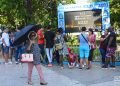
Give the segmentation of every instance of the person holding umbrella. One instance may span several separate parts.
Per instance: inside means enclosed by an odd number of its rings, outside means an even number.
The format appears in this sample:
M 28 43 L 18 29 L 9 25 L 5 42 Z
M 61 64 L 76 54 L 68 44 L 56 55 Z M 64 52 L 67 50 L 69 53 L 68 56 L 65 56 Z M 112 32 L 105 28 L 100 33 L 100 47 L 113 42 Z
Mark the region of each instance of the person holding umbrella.
M 35 66 L 39 74 L 40 80 L 40 85 L 47 85 L 47 81 L 46 83 L 43 76 L 43 74 L 40 63 L 40 50 L 36 40 L 37 36 L 36 32 L 32 31 L 30 33 L 29 31 L 28 37 L 29 41 L 28 39 L 28 43 L 26 43 L 26 52 L 32 53 L 33 55 L 33 62 L 29 62 L 28 65 L 28 84 L 31 85 L 32 85 L 32 80 L 31 79 L 33 67 Z

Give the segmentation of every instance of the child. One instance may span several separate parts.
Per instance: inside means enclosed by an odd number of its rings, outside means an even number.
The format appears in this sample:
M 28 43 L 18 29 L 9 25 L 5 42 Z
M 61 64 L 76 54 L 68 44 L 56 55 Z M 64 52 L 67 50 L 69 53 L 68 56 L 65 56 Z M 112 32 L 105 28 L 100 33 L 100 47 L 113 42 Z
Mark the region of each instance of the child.
M 80 65 L 77 64 L 78 63 L 78 59 L 76 54 L 74 53 L 72 49 L 68 48 L 69 53 L 68 58 L 69 65 L 68 63 L 69 68 L 73 68 L 75 65 L 76 64 L 76 67 Z

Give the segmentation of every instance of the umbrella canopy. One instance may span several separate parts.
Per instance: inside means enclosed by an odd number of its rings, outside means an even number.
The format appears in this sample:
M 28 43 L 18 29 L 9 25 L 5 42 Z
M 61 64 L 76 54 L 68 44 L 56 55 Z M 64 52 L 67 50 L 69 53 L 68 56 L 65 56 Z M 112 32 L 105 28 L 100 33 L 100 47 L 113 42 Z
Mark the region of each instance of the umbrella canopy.
M 38 25 L 29 25 L 23 28 L 23 29 L 16 33 L 15 39 L 13 44 L 14 46 L 19 45 L 28 39 L 28 35 L 30 31 L 34 31 L 37 32 L 39 28 L 38 29 Z

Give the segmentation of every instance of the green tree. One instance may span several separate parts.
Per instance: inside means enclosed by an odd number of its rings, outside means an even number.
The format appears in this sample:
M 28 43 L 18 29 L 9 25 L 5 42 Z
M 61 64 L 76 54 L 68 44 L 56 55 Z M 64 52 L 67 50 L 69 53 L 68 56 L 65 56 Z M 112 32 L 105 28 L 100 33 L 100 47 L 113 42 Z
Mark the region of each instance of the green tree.
M 111 23 L 116 29 L 120 28 L 120 16 L 119 18 L 120 14 L 120 0 L 110 0 L 110 7 L 111 19 Z

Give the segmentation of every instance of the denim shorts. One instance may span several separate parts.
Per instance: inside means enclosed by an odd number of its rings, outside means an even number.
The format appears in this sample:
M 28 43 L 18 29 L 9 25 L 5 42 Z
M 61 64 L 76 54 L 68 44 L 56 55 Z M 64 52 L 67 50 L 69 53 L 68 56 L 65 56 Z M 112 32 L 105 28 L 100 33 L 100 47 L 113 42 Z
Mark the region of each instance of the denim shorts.
M 80 58 L 82 59 L 86 58 L 84 59 L 88 59 L 90 50 L 89 48 L 89 44 L 87 47 L 87 45 L 85 46 L 81 45 L 83 46 L 80 46 L 79 50 L 80 48 Z
M 3 46 L 3 53 L 8 54 L 9 54 L 9 46 L 5 46 L 7 47 Z

